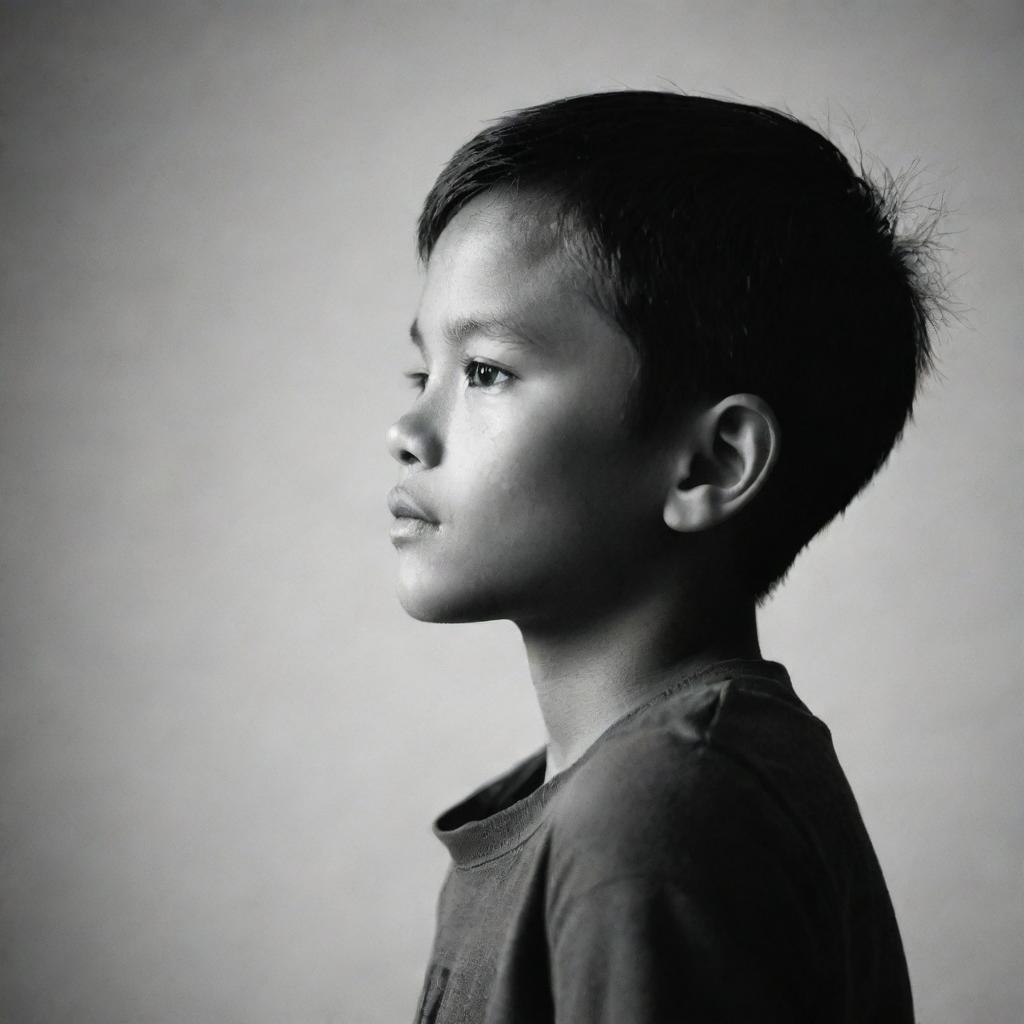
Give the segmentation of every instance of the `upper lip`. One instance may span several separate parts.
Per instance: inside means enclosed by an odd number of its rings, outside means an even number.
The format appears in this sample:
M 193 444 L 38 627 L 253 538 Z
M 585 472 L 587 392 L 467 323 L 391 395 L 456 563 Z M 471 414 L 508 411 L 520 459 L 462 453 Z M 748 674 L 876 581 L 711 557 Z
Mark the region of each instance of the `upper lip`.
M 397 486 L 388 493 L 387 500 L 388 507 L 393 516 L 397 518 L 413 518 L 436 524 L 437 520 L 404 488 Z

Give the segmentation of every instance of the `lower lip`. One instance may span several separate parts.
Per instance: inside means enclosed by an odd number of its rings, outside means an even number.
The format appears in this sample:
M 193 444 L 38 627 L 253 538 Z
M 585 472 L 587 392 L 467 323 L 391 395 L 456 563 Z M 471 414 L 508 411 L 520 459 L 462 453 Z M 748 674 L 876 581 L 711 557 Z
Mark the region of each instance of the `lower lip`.
M 438 524 L 415 518 L 407 517 L 396 517 L 390 529 L 390 537 L 392 542 L 396 544 L 421 538 L 435 532 L 438 528 Z

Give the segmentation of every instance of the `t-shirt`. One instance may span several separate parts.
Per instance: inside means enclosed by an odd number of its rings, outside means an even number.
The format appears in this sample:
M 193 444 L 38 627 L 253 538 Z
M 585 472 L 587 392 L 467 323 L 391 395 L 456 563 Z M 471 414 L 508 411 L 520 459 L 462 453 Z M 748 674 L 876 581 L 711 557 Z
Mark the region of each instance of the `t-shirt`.
M 421 1024 L 615 1024 L 743 1022 L 913 1024 L 911 994 L 902 944 L 882 872 L 826 728 L 795 696 L 787 672 L 777 662 L 730 660 L 684 679 L 613 725 L 575 763 L 546 782 L 543 749 L 440 816 L 433 828 L 452 856 L 438 905 L 436 936 L 416 1020 Z

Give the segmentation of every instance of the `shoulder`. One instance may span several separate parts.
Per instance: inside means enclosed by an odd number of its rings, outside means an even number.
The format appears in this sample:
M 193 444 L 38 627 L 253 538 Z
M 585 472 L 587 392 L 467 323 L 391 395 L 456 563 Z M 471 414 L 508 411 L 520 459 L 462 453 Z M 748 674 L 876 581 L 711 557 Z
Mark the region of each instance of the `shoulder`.
M 648 877 L 700 883 L 728 866 L 754 868 L 773 849 L 785 852 L 785 859 L 793 861 L 793 851 L 803 840 L 789 791 L 800 787 L 805 770 L 799 754 L 779 772 L 779 750 L 803 749 L 820 739 L 823 728 L 791 694 L 734 680 L 726 680 L 665 699 L 599 741 L 560 791 L 552 817 L 552 863 L 569 889 L 576 892 L 623 877 Z

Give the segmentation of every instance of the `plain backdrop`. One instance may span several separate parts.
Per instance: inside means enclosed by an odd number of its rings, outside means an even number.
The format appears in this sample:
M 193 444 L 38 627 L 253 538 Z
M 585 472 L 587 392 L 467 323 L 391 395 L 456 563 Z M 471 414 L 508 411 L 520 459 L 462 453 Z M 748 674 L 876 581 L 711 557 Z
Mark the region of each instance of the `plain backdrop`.
M 446 858 L 428 826 L 439 811 L 544 742 L 516 632 L 508 623 L 432 627 L 408 620 L 396 604 L 384 495 L 397 476 L 382 437 L 406 403 L 407 331 L 421 283 L 413 252 L 413 219 L 441 163 L 489 118 L 521 106 L 587 90 L 669 87 L 786 107 L 896 171 L 917 164 L 921 205 L 945 195 L 947 260 L 960 315 L 939 336 L 940 373 L 927 385 L 913 426 L 880 478 L 804 555 L 761 619 L 764 654 L 788 665 L 800 696 L 830 725 L 884 867 L 903 931 L 921 1024 L 1015 1024 L 1024 1018 L 1024 801 L 1021 796 L 1022 530 L 1022 218 L 1024 9 L 1018 3 L 683 0 L 639 3 L 436 0 L 432 2 L 4 2 L 0 8 L 0 244 L 3 248 L 0 457 L 2 534 L 0 792 L 2 827 L 0 1018 L 6 1024 L 372 1024 L 412 1019 Z

